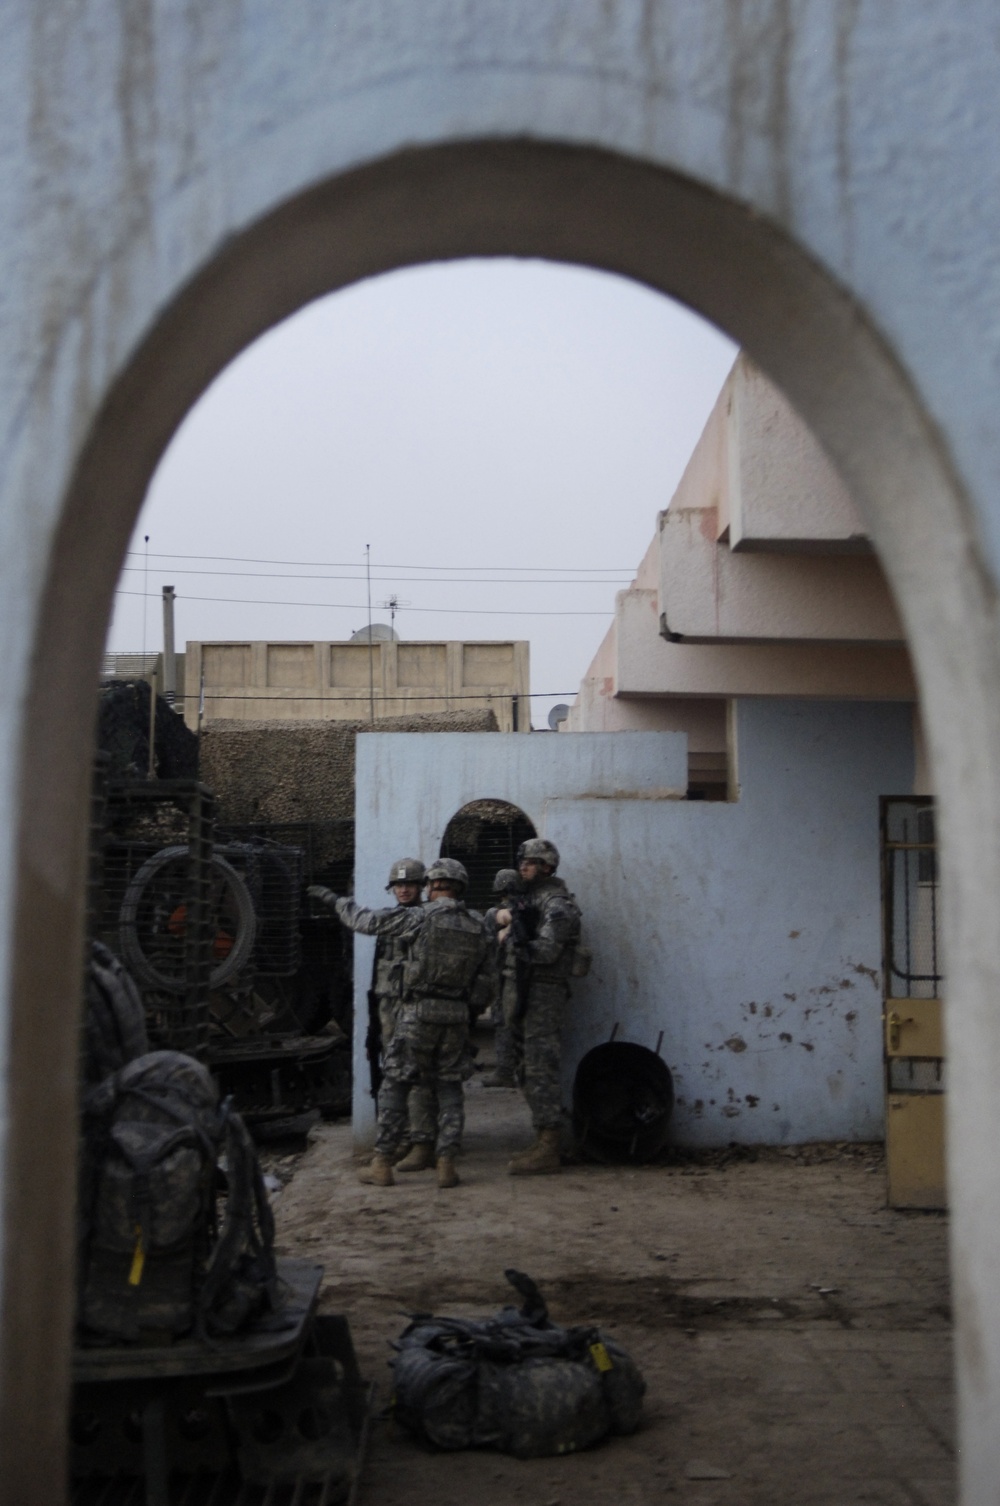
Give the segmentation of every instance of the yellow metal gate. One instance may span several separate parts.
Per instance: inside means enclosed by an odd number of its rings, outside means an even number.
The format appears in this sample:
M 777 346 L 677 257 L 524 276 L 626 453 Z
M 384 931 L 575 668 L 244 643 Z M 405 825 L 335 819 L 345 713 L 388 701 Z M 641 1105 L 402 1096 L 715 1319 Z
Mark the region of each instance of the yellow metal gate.
M 939 893 L 934 804 L 930 797 L 885 797 L 881 803 L 881 828 L 884 965 L 883 1014 L 886 1084 L 886 1146 L 889 1204 L 894 1207 L 945 1208 L 944 1109 L 945 1073 L 941 998 L 943 971 L 939 941 Z

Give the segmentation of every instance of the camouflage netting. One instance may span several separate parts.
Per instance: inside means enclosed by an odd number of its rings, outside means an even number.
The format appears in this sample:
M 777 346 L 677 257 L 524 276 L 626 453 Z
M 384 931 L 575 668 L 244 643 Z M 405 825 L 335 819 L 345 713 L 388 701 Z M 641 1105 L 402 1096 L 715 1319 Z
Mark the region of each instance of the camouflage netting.
M 202 728 L 200 776 L 217 797 L 220 822 L 227 824 L 353 821 L 355 792 L 355 737 L 366 732 L 494 732 L 500 730 L 493 710 L 469 710 L 386 718 L 375 722 L 346 722 L 240 721 L 221 719 L 209 722 Z
M 111 778 L 146 778 L 149 770 L 150 686 L 145 679 L 121 682 L 110 681 L 101 684 L 99 698 L 97 747 L 109 756 L 108 773 Z M 155 714 L 154 773 L 161 779 L 192 778 L 197 776 L 198 760 L 197 739 L 163 696 L 157 696 Z

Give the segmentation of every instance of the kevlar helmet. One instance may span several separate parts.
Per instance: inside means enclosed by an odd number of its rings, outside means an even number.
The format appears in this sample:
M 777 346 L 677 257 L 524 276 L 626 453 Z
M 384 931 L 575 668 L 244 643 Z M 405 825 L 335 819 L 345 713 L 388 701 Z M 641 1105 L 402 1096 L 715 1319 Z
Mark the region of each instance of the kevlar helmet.
M 428 884 L 433 880 L 444 880 L 456 886 L 462 894 L 468 887 L 468 874 L 462 863 L 455 859 L 444 857 L 438 859 L 427 868 L 425 877 Z
M 518 863 L 529 861 L 547 865 L 553 873 L 557 870 L 560 860 L 560 856 L 557 848 L 553 843 L 543 838 L 534 837 L 522 843 L 517 852 L 517 859 Z
M 391 868 L 386 888 L 391 889 L 396 883 L 410 883 L 423 886 L 425 879 L 425 867 L 421 861 L 413 858 L 404 858 L 394 862 Z
M 505 868 L 498 871 L 494 879 L 492 887 L 492 893 L 497 896 L 523 892 L 523 883 L 517 871 L 511 868 Z

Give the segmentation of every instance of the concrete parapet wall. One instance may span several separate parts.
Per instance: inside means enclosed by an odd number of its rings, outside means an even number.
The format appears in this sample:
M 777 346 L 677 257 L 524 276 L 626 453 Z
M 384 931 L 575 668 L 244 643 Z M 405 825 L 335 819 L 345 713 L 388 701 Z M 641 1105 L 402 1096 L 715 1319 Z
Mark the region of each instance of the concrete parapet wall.
M 869 552 L 871 547 L 866 528 L 843 481 L 816 438 L 783 395 L 743 353 L 739 356 L 720 398 L 727 405 L 726 464 L 729 485 L 722 489 L 728 515 L 719 514 L 720 531 L 728 526 L 728 542 L 733 551 L 848 553 Z M 709 429 L 700 442 L 713 442 Z
M 660 610 L 670 631 L 694 642 L 785 641 L 863 642 L 902 644 L 906 636 L 879 562 L 874 557 L 733 553 L 726 543 L 718 541 L 718 522 L 715 508 L 671 509 L 660 515 Z
M 275 641 L 187 642 L 185 717 L 192 729 L 198 726 L 200 687 L 204 685 L 204 720 L 349 721 L 365 717 L 372 705 L 376 719 L 477 709 L 492 710 L 502 731 L 530 731 L 530 698 L 529 644 L 526 640 L 452 641 L 377 641 L 372 643 L 324 641 Z

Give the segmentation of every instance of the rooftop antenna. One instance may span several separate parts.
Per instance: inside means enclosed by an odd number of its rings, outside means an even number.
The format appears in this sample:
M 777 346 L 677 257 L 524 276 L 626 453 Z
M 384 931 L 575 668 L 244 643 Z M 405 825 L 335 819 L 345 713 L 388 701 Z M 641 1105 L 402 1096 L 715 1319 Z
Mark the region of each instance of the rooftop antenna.
M 366 543 L 367 618 L 368 624 L 369 667 L 369 698 L 370 720 L 373 724 L 375 720 L 374 699 L 374 646 L 372 636 L 371 589 L 370 562 L 370 545 Z
M 399 609 L 411 605 L 409 600 L 400 600 L 397 594 L 393 593 L 388 599 L 380 604 L 384 609 L 388 609 L 390 613 L 390 627 L 394 632 L 394 624 L 395 616 Z

